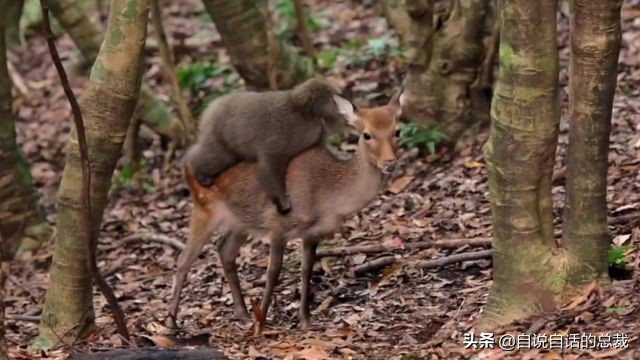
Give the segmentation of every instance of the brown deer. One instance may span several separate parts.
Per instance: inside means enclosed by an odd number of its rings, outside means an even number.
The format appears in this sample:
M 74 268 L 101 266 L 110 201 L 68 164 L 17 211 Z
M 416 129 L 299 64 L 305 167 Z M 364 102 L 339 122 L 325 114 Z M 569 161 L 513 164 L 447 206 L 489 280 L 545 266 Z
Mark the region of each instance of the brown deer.
M 397 147 L 396 140 L 399 135 L 399 120 L 403 96 L 399 93 L 385 106 L 355 110 L 351 107 L 343 112 L 349 124 L 357 129 L 360 134 L 357 150 L 353 156 L 346 160 L 338 158 L 323 146 L 314 147 L 293 158 L 288 166 L 286 176 L 286 186 L 289 192 L 293 211 L 285 216 L 279 214 L 261 189 L 254 171 L 255 163 L 243 162 L 221 173 L 211 187 L 203 187 L 195 179 L 189 166 L 185 164 L 185 176 L 191 191 L 194 204 L 190 221 L 190 231 L 186 248 L 178 260 L 178 268 L 175 274 L 167 324 L 175 329 L 180 296 L 188 271 L 213 232 L 220 233 L 218 251 L 224 274 L 229 284 L 237 318 L 249 318 L 237 273 L 236 260 L 240 246 L 246 241 L 248 235 L 270 237 L 270 256 L 264 293 L 261 304 L 261 313 L 266 318 L 269 304 L 281 270 L 287 240 L 301 237 L 303 245 L 300 315 L 301 328 L 306 329 L 310 326 L 309 302 L 311 273 L 318 244 L 323 238 L 331 237 L 341 226 L 345 218 L 361 209 L 377 196 L 384 184 L 385 176 L 394 170 L 397 159 L 396 154 Z M 264 325 L 264 321 L 259 321 L 255 332 L 259 333 Z

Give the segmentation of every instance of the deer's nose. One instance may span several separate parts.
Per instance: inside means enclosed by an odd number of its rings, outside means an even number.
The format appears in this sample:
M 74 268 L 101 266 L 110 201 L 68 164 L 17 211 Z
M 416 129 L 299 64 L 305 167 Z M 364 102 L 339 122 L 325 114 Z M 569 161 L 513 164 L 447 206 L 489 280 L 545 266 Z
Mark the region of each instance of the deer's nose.
M 383 170 L 386 173 L 390 173 L 394 171 L 396 167 L 397 161 L 397 160 L 393 159 L 395 160 L 388 160 L 384 161 Z

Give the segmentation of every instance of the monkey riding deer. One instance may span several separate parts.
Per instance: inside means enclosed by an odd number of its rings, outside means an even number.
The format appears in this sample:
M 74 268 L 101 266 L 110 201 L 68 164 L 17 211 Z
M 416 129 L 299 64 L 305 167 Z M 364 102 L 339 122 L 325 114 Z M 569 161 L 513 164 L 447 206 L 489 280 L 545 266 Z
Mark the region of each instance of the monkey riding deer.
M 340 159 L 321 145 L 308 149 L 291 160 L 286 172 L 286 183 L 292 204 L 290 216 L 280 216 L 260 189 L 259 181 L 253 173 L 256 163 L 242 162 L 221 173 L 210 187 L 204 187 L 196 181 L 189 164 L 185 164 L 185 175 L 190 188 L 194 204 L 190 221 L 190 231 L 186 248 L 178 260 L 178 268 L 175 274 L 167 324 L 175 328 L 180 296 L 188 271 L 212 233 L 220 233 L 218 252 L 225 277 L 229 283 L 236 315 L 241 318 L 249 318 L 240 286 L 237 272 L 236 261 L 239 249 L 249 235 L 258 236 L 268 236 L 270 240 L 270 257 L 267 272 L 267 280 L 261 304 L 262 314 L 266 317 L 272 294 L 280 273 L 287 240 L 301 238 L 303 243 L 301 286 L 300 320 L 303 330 L 310 326 L 309 300 L 310 292 L 310 278 L 318 244 L 322 239 L 329 238 L 340 228 L 345 218 L 361 209 L 377 196 L 384 184 L 385 177 L 395 168 L 402 95 L 398 94 L 385 106 L 356 110 L 347 102 L 339 106 L 339 110 L 360 135 L 356 152 L 348 160 Z M 261 331 L 264 324 L 258 321 L 257 332 Z
M 260 185 L 274 204 L 281 215 L 290 213 L 291 207 L 285 188 L 285 173 L 290 159 L 316 144 L 326 143 L 327 133 L 340 128 L 347 120 L 338 112 L 338 106 L 350 106 L 349 101 L 339 95 L 338 89 L 325 80 L 318 78 L 312 78 L 290 90 L 259 92 L 240 92 L 227 95 L 215 100 L 202 114 L 198 138 L 195 144 L 188 150 L 185 160 L 191 167 L 195 179 L 201 186 L 208 187 L 220 173 L 239 162 L 248 160 L 257 162 L 256 170 Z

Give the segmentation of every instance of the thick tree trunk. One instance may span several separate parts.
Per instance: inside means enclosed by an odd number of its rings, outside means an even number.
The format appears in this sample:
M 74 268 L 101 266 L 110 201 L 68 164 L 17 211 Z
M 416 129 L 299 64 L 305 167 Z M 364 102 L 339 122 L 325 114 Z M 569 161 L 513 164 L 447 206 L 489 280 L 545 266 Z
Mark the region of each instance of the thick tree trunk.
M 50 0 L 50 7 L 53 14 L 64 29 L 69 34 L 88 63 L 94 63 L 103 39 L 103 32 L 97 25 L 93 23 L 76 0 Z M 143 84 L 138 105 L 143 122 L 159 134 L 167 137 L 178 144 L 185 144 L 185 130 L 181 123 L 160 100 L 155 97 L 149 85 Z
M 606 200 L 608 153 L 613 99 L 616 87 L 618 58 L 621 38 L 620 11 L 622 1 L 582 0 L 574 0 L 571 14 L 570 108 L 570 121 L 569 144 L 566 162 L 566 196 L 564 214 L 563 243 L 569 252 L 581 260 L 569 281 L 577 286 L 598 277 L 607 276 L 607 255 L 610 244 L 610 238 L 607 221 L 607 204 Z
M 553 231 L 551 181 L 556 148 L 560 111 L 558 99 L 558 59 L 556 25 L 557 0 L 542 0 L 534 2 L 527 0 L 499 1 L 499 19 L 500 23 L 499 76 L 494 95 L 491 112 L 491 134 L 485 148 L 494 226 L 493 255 L 494 282 L 480 327 L 489 327 L 506 323 L 538 312 L 553 309 L 556 304 L 555 295 L 564 275 L 560 266 L 561 256 L 554 257 L 552 253 L 556 246 Z
M 203 0 L 204 5 L 214 22 L 229 53 L 232 63 L 238 72 L 251 87 L 262 89 L 268 89 L 270 84 L 268 75 L 269 71 L 270 56 L 268 36 L 268 22 L 266 18 L 267 10 L 267 0 Z M 285 89 L 291 87 L 310 76 L 313 72 L 313 67 L 311 61 L 299 55 L 295 49 L 276 39 L 273 50 L 273 70 L 276 75 L 276 82 L 279 88 Z
M 571 26 L 572 48 L 570 71 L 571 107 L 570 140 L 567 162 L 567 192 L 562 243 L 558 245 L 554 237 L 551 190 L 551 181 L 559 121 L 556 16 L 557 0 L 546 0 L 535 3 L 525 0 L 510 1 L 502 0 L 500 4 L 501 37 L 500 44 L 500 72 L 493 102 L 491 136 L 485 148 L 485 155 L 489 177 L 494 226 L 494 284 L 479 329 L 488 329 L 547 310 L 552 310 L 578 292 L 587 284 L 607 277 L 607 251 L 609 244 L 607 225 L 606 184 L 608 145 L 612 105 L 617 75 L 617 61 L 620 43 L 620 1 L 577 0 L 573 2 Z
M 12 111 L 11 82 L 7 67 L 5 23 L 10 8 L 5 8 L 7 1 L 3 0 L 0 3 L 0 236 L 2 251 L 1 260 L 11 259 L 15 256 L 19 256 L 26 251 L 37 249 L 42 242 L 49 238 L 51 230 L 45 220 L 37 200 L 37 195 L 32 185 L 29 166 L 16 144 L 16 134 L 14 118 Z
M 113 0 L 111 4 L 106 37 L 92 69 L 89 86 L 81 102 L 84 116 L 92 173 L 91 193 L 94 236 L 98 236 L 102 217 L 113 172 L 122 150 L 122 146 L 139 93 L 142 73 L 142 62 L 149 5 L 148 0 Z M 58 211 L 57 238 L 50 273 L 50 282 L 41 318 L 40 335 L 36 343 L 38 347 L 49 348 L 62 339 L 74 339 L 90 330 L 94 325 L 91 275 L 87 268 L 87 246 L 81 226 L 81 166 L 76 133 L 72 130 L 67 150 L 67 159 L 58 196 Z
M 483 60 L 484 45 L 483 44 L 485 19 L 489 5 L 489 0 L 451 0 L 449 13 L 446 19 L 439 21 L 434 31 L 433 22 L 432 1 L 427 0 L 411 1 L 407 0 L 406 6 L 412 25 L 411 33 L 408 41 L 410 53 L 410 62 L 405 82 L 406 98 L 403 111 L 408 118 L 416 122 L 438 127 L 449 136 L 453 144 L 478 119 L 473 116 L 470 87 L 476 79 Z

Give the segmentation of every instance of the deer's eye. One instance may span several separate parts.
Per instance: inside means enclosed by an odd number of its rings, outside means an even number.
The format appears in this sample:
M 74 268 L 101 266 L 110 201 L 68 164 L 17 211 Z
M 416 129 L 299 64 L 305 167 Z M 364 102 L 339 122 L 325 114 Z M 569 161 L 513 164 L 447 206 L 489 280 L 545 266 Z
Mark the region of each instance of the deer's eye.
M 368 141 L 372 139 L 372 137 L 369 133 L 365 132 L 362 135 L 365 140 Z
M 397 129 L 395 132 L 395 137 L 399 137 L 400 135 L 400 129 Z

